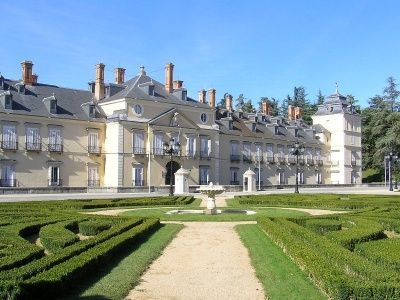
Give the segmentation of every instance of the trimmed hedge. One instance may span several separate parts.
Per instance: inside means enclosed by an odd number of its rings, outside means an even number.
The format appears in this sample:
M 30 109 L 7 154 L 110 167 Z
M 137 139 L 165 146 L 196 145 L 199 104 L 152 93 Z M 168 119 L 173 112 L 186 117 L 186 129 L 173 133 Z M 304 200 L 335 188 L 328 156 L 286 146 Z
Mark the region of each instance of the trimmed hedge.
M 84 235 L 91 236 L 97 235 L 99 233 L 110 228 L 111 226 L 111 222 L 106 220 L 102 220 L 96 219 L 98 220 L 89 220 L 82 222 L 81 221 L 78 225 L 80 233 Z
M 324 234 L 330 231 L 338 231 L 342 229 L 342 222 L 337 220 L 331 219 L 310 219 L 305 221 L 305 227 L 314 231 L 320 234 Z
M 43 272 L 21 284 L 19 299 L 26 299 L 39 298 L 46 294 L 46 298 L 53 297 L 60 295 L 65 291 L 77 284 L 84 277 L 88 276 L 88 274 L 96 272 L 97 265 L 102 264 L 106 261 L 108 257 L 112 257 L 113 255 L 137 242 L 139 238 L 147 235 L 159 227 L 159 220 L 152 219 L 148 219 L 140 225 L 131 229 L 104 242 L 56 266 L 45 272 Z
M 334 299 L 400 299 L 400 278 L 398 273 L 386 269 L 366 260 L 360 256 L 330 241 L 325 237 L 312 232 L 301 226 L 289 221 L 281 219 L 272 219 L 263 218 L 258 221 L 258 223 L 268 236 L 284 250 L 310 277 L 328 296 Z
M 66 228 L 66 227 L 71 226 L 77 224 L 77 221 L 67 221 L 69 222 L 62 223 L 52 224 L 45 226 L 41 228 L 39 234 L 40 240 L 42 244 L 45 248 L 51 252 L 56 252 L 62 249 L 79 241 L 79 239 L 77 235 Z
M 378 264 L 384 265 L 395 270 L 395 271 L 400 272 L 400 238 L 395 238 L 393 239 L 386 239 L 377 241 L 373 241 L 356 245 L 355 252 Z

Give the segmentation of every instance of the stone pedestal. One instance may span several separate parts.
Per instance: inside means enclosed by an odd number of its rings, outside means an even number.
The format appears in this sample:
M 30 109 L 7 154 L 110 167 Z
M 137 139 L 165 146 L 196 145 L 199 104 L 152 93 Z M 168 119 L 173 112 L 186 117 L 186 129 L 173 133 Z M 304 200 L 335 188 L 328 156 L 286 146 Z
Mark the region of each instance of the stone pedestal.
M 189 193 L 189 185 L 188 180 L 190 172 L 189 170 L 183 169 L 182 167 L 177 171 L 176 171 L 174 175 L 175 177 L 175 194 L 180 195 Z

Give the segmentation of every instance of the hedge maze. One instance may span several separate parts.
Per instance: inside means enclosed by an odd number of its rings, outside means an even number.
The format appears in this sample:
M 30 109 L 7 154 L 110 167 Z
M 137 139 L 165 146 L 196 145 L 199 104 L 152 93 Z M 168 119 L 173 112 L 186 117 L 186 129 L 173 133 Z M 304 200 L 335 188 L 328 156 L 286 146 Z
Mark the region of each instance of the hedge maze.
M 250 196 L 236 197 L 236 201 L 243 205 L 268 206 L 285 206 L 352 210 L 347 213 L 322 217 L 304 217 L 287 219 L 277 218 L 259 218 L 258 223 L 265 233 L 269 237 L 296 263 L 329 298 L 336 299 L 400 299 L 400 222 L 400 197 L 387 196 L 345 195 L 265 195 L 263 196 Z
M 20 203 L 6 203 L 0 204 L 0 299 L 49 299 L 56 298 L 82 279 L 95 273 L 99 265 L 107 264 L 107 260 L 133 245 L 137 245 L 159 228 L 160 224 L 158 219 L 123 217 L 101 216 L 82 214 L 83 210 L 116 207 L 121 207 L 145 205 L 182 205 L 191 203 L 194 199 L 190 197 L 154 197 L 152 198 L 143 198 L 104 200 L 82 200 Z

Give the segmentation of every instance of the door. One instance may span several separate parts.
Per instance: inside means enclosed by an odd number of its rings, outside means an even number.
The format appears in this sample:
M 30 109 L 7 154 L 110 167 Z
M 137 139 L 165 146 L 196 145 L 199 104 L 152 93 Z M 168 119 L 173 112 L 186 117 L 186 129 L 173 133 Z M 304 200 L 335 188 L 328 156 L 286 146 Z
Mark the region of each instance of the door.
M 49 186 L 59 186 L 61 185 L 60 174 L 60 168 L 57 166 L 50 166 L 49 169 Z
M 14 187 L 15 185 L 15 166 L 13 165 L 4 165 L 2 169 L 2 174 L 1 185 L 3 186 L 10 187 Z
M 91 187 L 95 186 L 99 186 L 99 180 L 98 171 L 98 167 L 89 167 L 88 170 L 88 186 L 92 186 Z
M 143 172 L 143 166 L 139 165 L 137 165 L 133 167 L 133 173 L 132 171 L 133 179 L 133 186 L 144 186 L 144 182 L 143 177 L 144 179 Z

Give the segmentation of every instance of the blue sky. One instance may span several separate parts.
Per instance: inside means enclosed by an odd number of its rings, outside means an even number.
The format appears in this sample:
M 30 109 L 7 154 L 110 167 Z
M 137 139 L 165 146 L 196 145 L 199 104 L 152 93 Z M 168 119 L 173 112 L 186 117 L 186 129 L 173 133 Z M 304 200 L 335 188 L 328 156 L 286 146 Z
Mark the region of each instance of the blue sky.
M 126 67 L 128 78 L 137 74 L 140 65 L 144 65 L 149 75 L 159 81 L 164 82 L 164 65 L 171 60 L 175 65 L 175 79 L 183 80 L 190 96 L 197 98 L 197 91 L 203 88 L 217 88 L 217 100 L 227 91 L 236 98 L 241 92 L 256 103 L 262 95 L 281 99 L 293 92 L 293 86 L 304 86 L 310 100 L 314 101 L 319 89 L 327 96 L 334 91 L 336 81 L 342 94 L 353 94 L 364 107 L 371 96 L 382 93 L 388 76 L 393 76 L 400 81 L 400 47 L 398 14 L 400 10 L 400 1 L 309 0 L 305 1 L 239 1 L 233 0 L 207 1 L 195 0 L 177 1 L 97 1 L 93 0 L 79 1 L 34 1 L 2 0 L 1 19 L 0 71 L 5 77 L 15 79 L 21 78 L 20 61 L 27 59 L 34 61 L 34 72 L 39 75 L 39 81 L 64 86 L 86 89 L 88 81 L 94 79 L 94 64 L 102 61 L 106 66 L 106 81 L 113 81 L 113 69 L 117 66 Z

